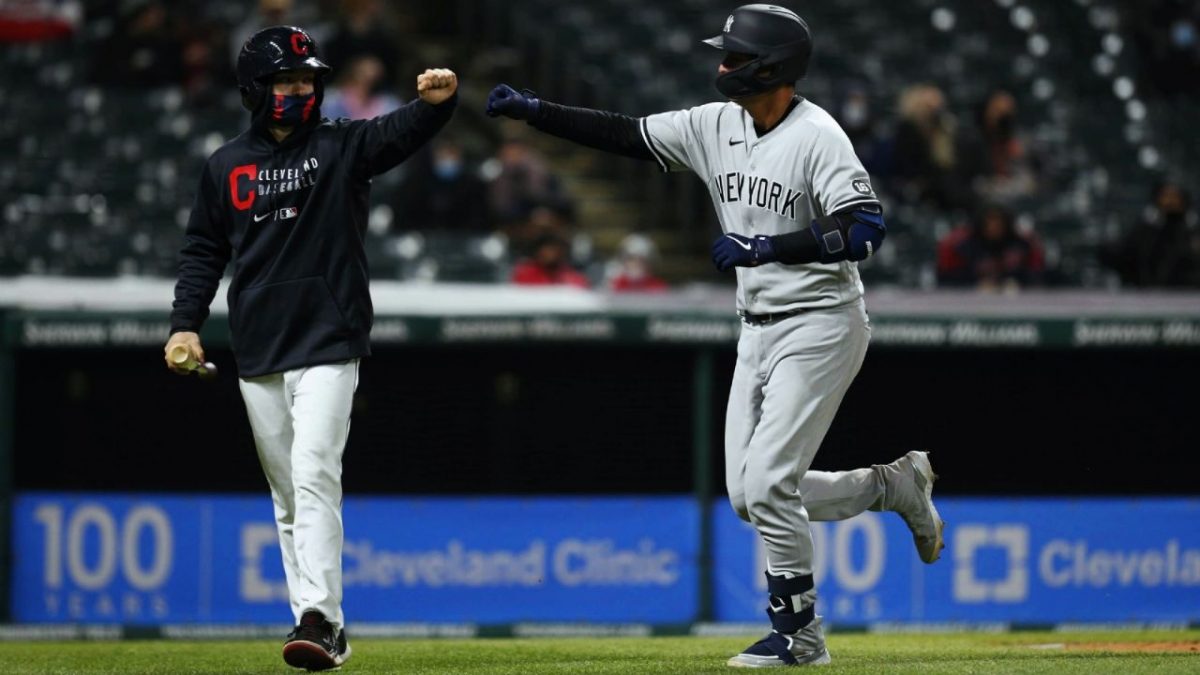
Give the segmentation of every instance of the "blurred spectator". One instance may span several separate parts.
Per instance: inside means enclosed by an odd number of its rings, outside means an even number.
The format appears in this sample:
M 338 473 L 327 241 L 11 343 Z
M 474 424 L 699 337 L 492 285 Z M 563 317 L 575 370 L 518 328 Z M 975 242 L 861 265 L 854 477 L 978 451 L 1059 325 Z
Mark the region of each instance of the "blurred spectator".
M 83 10 L 79 0 L 10 0 L 0 3 L 0 42 L 38 42 L 62 39 L 74 34 L 82 18 Z
M 541 154 L 519 139 L 512 139 L 502 144 L 492 161 L 487 162 L 490 178 L 488 185 L 488 204 L 494 222 L 504 227 L 526 220 L 537 206 L 562 204 L 566 202 L 566 197 L 558 180 L 550 170 L 547 163 Z
M 1165 181 L 1156 186 L 1152 196 L 1153 202 L 1147 208 L 1143 218 L 1118 241 L 1105 248 L 1101 253 L 1102 262 L 1117 271 L 1123 284 L 1141 287 L 1200 287 L 1200 219 L 1191 208 L 1190 196 L 1180 185 Z
M 974 190 L 985 202 L 1009 203 L 1013 200 L 1032 195 L 1037 191 L 1037 165 L 1019 131 L 1017 117 L 1017 103 L 1012 94 L 1004 90 L 995 90 L 989 94 L 978 109 L 976 133 L 966 142 L 961 161 L 971 179 Z
M 318 43 L 324 46 L 327 32 L 314 16 L 307 15 L 301 16 L 295 11 L 293 0 L 257 0 L 257 11 L 248 15 L 246 19 L 231 30 L 229 48 L 231 66 L 236 64 L 237 57 L 245 41 L 255 33 L 265 28 L 280 25 L 303 25 Z M 337 74 L 336 67 L 333 74 Z
M 396 207 L 404 227 L 427 231 L 444 230 L 478 232 L 489 231 L 486 202 L 486 187 L 473 168 L 467 162 L 462 148 L 455 141 L 442 137 L 432 143 L 432 151 L 423 157 L 423 165 L 410 172 L 399 192 L 399 202 Z
M 1149 0 L 1130 4 L 1125 10 L 1133 15 L 1131 22 L 1141 66 L 1141 80 L 1159 93 L 1168 96 L 1200 95 L 1200 4 L 1192 0 Z
M 667 290 L 668 284 L 654 273 L 653 268 L 658 258 L 657 248 L 653 241 L 645 235 L 634 233 L 625 237 L 620 244 L 615 260 L 611 262 L 608 277 L 608 285 L 611 290 L 618 292 L 654 292 Z
M 566 240 L 557 233 L 547 232 L 534 240 L 529 257 L 521 260 L 514 266 L 511 277 L 513 283 L 523 285 L 568 285 L 587 289 L 590 285 L 585 276 L 571 267 L 569 263 L 569 248 Z
M 983 290 L 1015 290 L 1020 287 L 1036 284 L 1040 281 L 1044 265 L 1041 245 L 1032 234 L 1023 234 L 1016 228 L 1011 212 L 997 204 L 984 207 L 973 223 L 955 229 L 938 243 L 938 282 L 947 286 L 973 286 Z
M 575 232 L 574 213 L 573 205 L 565 201 L 536 205 L 523 220 L 509 223 L 499 229 L 507 236 L 514 250 L 529 250 L 538 239 L 549 233 L 569 241 L 575 242 L 572 246 L 572 253 L 577 262 L 579 258 L 586 258 L 586 255 L 578 256 L 575 252 L 590 253 L 590 239 Z
M 968 186 L 961 184 L 958 173 L 956 126 L 955 118 L 947 111 L 943 94 L 937 87 L 929 84 L 920 84 L 909 87 L 902 92 L 899 104 L 901 120 L 897 127 L 893 145 L 894 171 L 901 198 L 910 203 L 923 203 L 944 209 L 965 206 L 971 202 Z
M 343 68 L 334 87 L 329 90 L 322 105 L 322 114 L 331 119 L 345 118 L 354 119 L 370 119 L 392 111 L 403 103 L 398 97 L 386 90 L 389 86 L 383 80 L 384 68 L 379 59 L 371 55 L 363 55 L 354 58 Z
M 222 57 L 225 52 L 227 35 L 217 22 L 194 22 L 182 36 L 182 66 L 183 72 L 181 84 L 192 103 L 207 104 L 216 102 L 235 82 L 233 70 Z
M 883 155 L 880 140 L 876 134 L 876 120 L 871 108 L 866 89 L 855 87 L 848 92 L 839 109 L 838 121 L 854 146 L 855 152 L 870 174 L 884 173 L 890 170 Z
M 325 54 L 335 73 L 344 68 L 357 56 L 374 56 L 383 66 L 383 81 L 389 86 L 397 85 L 397 70 L 399 66 L 400 52 L 390 33 L 385 28 L 387 18 L 379 0 L 342 0 L 340 17 L 332 34 L 325 44 Z
M 93 75 L 95 81 L 114 86 L 157 87 L 183 84 L 185 77 L 181 44 L 174 36 L 165 4 L 157 0 L 145 0 L 124 5 L 115 30 L 100 48 Z

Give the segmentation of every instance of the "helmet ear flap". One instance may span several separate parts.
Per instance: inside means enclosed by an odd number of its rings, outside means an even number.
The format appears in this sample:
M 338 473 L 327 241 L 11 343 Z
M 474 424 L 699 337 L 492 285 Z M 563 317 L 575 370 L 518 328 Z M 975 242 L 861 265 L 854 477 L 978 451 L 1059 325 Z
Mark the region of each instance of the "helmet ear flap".
M 325 91 L 324 82 L 324 75 L 321 73 L 317 73 L 314 79 L 314 93 L 316 97 L 316 103 L 319 107 L 322 104 Z
M 244 108 L 253 113 L 258 109 L 266 98 L 270 88 L 268 85 L 264 85 L 261 81 L 256 80 L 249 86 L 242 86 L 238 88 L 241 95 L 241 101 Z
M 254 98 L 249 88 L 247 87 L 239 87 L 239 91 L 241 95 L 241 103 L 244 108 L 252 112 L 256 107 L 254 103 Z
M 779 72 L 781 68 L 781 64 L 773 64 L 771 65 L 766 65 L 761 67 L 754 73 L 754 77 L 763 81 L 769 81 L 775 77 Z

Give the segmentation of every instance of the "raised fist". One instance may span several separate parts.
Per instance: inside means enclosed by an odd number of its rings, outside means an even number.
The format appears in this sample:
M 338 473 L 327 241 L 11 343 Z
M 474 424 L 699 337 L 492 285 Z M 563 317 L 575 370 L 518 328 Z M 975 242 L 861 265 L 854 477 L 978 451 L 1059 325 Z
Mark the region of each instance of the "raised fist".
M 499 84 L 489 93 L 486 114 L 492 117 L 503 116 L 514 119 L 527 120 L 536 115 L 540 102 L 533 93 L 528 91 L 518 92 L 506 84 Z
M 429 104 L 436 105 L 443 102 L 453 96 L 457 89 L 457 78 L 455 73 L 448 69 L 435 68 L 426 70 L 417 77 L 417 91 L 420 98 Z

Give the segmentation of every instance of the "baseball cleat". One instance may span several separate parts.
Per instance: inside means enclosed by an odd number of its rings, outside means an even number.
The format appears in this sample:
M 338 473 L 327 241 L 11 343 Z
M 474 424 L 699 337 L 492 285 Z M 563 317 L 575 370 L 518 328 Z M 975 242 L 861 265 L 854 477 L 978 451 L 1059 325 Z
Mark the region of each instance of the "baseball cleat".
M 899 514 L 911 530 L 919 556 L 924 563 L 932 563 L 938 560 L 944 547 L 944 522 L 939 515 L 932 499 L 933 484 L 937 478 L 928 459 L 928 451 L 911 451 L 889 466 L 898 469 L 895 473 L 889 472 L 887 477 L 896 479 L 888 488 L 890 492 L 891 509 Z
M 333 627 L 320 612 L 310 611 L 301 616 L 301 621 L 289 635 L 283 649 L 283 659 L 288 665 L 310 671 L 320 671 L 339 667 L 349 659 L 351 652 L 344 630 L 338 630 L 335 636 Z
M 826 665 L 831 663 L 831 658 L 825 644 L 820 616 L 810 624 L 794 635 L 787 635 L 774 631 L 727 661 L 727 666 L 741 668 L 761 668 Z

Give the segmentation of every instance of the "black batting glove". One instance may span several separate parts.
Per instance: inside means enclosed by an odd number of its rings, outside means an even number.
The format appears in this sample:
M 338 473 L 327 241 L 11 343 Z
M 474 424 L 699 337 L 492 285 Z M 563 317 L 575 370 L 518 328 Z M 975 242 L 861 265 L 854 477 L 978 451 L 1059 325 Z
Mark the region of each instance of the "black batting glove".
M 734 267 L 752 267 L 773 262 L 778 260 L 770 236 L 761 235 L 751 238 L 733 233 L 729 233 L 717 238 L 712 245 L 712 260 L 719 271 L 724 272 Z
M 518 92 L 506 84 L 499 84 L 489 93 L 486 114 L 491 117 L 503 116 L 520 120 L 528 120 L 536 116 L 539 108 L 540 102 L 535 93 L 527 89 Z

